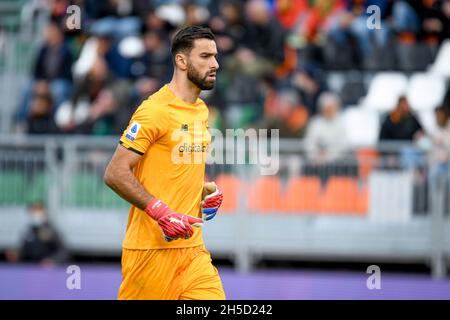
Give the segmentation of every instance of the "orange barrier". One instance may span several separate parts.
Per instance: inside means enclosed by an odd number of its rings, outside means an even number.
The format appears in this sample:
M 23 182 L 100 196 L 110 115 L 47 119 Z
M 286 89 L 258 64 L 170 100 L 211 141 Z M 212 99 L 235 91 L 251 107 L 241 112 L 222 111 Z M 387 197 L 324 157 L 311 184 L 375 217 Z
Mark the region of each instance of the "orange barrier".
M 358 183 L 355 178 L 339 177 L 331 177 L 328 181 L 325 191 L 322 195 L 320 202 L 319 210 L 318 211 L 332 214 L 335 213 L 345 213 L 352 212 L 352 213 L 357 211 L 356 207 L 358 195 Z
M 320 201 L 321 185 L 319 178 L 315 177 L 296 177 L 291 179 L 288 183 L 287 188 L 282 200 L 281 207 L 282 212 L 292 212 L 296 213 L 311 212 L 315 212 L 318 210 Z
M 222 174 L 215 179 L 216 183 L 224 194 L 223 201 L 220 211 L 222 213 L 233 213 L 237 210 L 238 206 L 239 193 L 241 192 L 244 182 L 239 179 L 239 178 L 232 175 Z
M 330 177 L 325 187 L 322 188 L 319 177 L 297 177 L 290 179 L 284 191 L 279 176 L 262 177 L 250 185 L 246 185 L 244 181 L 235 176 L 226 174 L 221 174 L 214 180 L 224 193 L 224 200 L 221 207 L 221 213 L 234 213 L 238 208 L 239 194 L 246 188 L 246 198 L 249 210 L 256 213 L 279 212 L 297 214 L 302 214 L 306 213 L 313 214 L 366 214 L 368 210 L 368 187 L 359 188 L 357 179 L 348 177 Z
M 278 176 L 271 176 L 269 177 L 264 177 L 259 179 L 253 184 L 249 186 L 248 193 L 248 204 L 249 210 L 255 212 L 259 212 L 280 211 L 281 207 L 281 182 Z

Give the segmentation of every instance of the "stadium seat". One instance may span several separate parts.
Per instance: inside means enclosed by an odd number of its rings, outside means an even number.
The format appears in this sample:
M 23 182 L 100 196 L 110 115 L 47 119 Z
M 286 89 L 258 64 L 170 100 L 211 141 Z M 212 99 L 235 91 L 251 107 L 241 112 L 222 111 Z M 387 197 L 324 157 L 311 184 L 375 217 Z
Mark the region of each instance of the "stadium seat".
M 78 207 L 101 207 L 102 205 L 101 190 L 104 186 L 103 182 L 95 174 L 85 173 L 80 173 L 72 176 L 72 180 L 70 192 L 70 196 L 65 200 L 71 205 Z
M 370 83 L 367 95 L 363 98 L 362 103 L 363 107 L 375 110 L 381 113 L 391 111 L 397 103 L 398 99 L 401 95 L 406 93 L 408 82 L 407 76 L 405 74 L 397 72 L 381 72 L 376 74 Z
M 428 135 L 432 136 L 437 133 L 439 129 L 436 122 L 436 118 L 434 110 L 424 110 L 417 112 L 418 119 L 422 126 Z
M 278 212 L 282 210 L 281 201 L 281 182 L 279 177 L 275 176 L 269 176 L 258 179 L 253 185 L 249 186 L 248 195 L 248 206 L 250 211 L 255 212 L 261 213 L 274 212 L 274 211 Z
M 358 176 L 364 180 L 366 180 L 377 163 L 379 155 L 378 151 L 376 149 L 368 148 L 360 148 L 355 151 L 356 158 L 358 163 Z
M 328 181 L 326 186 L 325 193 L 321 196 L 319 208 L 319 212 L 328 214 L 343 213 L 357 213 L 358 184 L 357 180 L 353 178 L 343 177 L 331 177 Z
M 232 175 L 225 174 L 221 174 L 214 180 L 224 194 L 223 202 L 220 209 L 220 213 L 234 213 L 238 208 L 239 194 L 241 190 L 243 182 L 239 178 Z
M 362 79 L 354 78 L 351 78 L 347 79 L 340 93 L 342 100 L 343 105 L 350 105 L 358 103 L 360 100 L 366 93 L 365 85 Z
M 301 213 L 308 212 L 317 212 L 319 206 L 321 187 L 320 179 L 316 177 L 296 177 L 291 179 L 288 183 L 285 194 L 283 195 L 282 202 L 282 208 L 283 212 Z
M 437 74 L 443 76 L 450 79 L 450 40 L 449 38 L 442 43 L 438 53 L 434 62 L 430 67 L 429 70 L 432 73 Z
M 412 108 L 416 111 L 420 111 L 433 110 L 437 106 L 442 103 L 446 92 L 446 88 L 445 79 L 441 76 L 435 74 L 419 73 L 414 73 L 410 78 L 407 91 L 407 97 L 410 104 Z
M 396 48 L 397 58 L 397 65 L 396 67 L 402 71 L 410 73 L 415 71 L 424 70 L 433 62 L 433 57 L 435 52 L 435 48 L 424 42 L 417 42 L 415 43 L 399 43 Z
M 123 199 L 111 189 L 105 185 L 104 185 L 100 187 L 101 189 L 100 196 L 101 200 L 100 203 L 102 208 L 110 208 L 119 209 L 123 208 L 126 209 L 130 207 L 129 203 Z
M 45 201 L 47 200 L 47 196 L 49 184 L 49 178 L 47 174 L 48 173 L 42 172 L 40 173 L 36 173 L 29 183 L 29 187 L 27 195 L 27 199 L 30 204 L 30 202 L 41 201 Z
M 373 110 L 356 107 L 350 107 L 345 109 L 343 113 L 343 118 L 346 129 L 347 137 L 351 145 L 356 147 L 359 146 L 373 146 L 377 143 L 380 127 L 380 123 L 379 116 L 377 112 Z
M 0 204 L 5 206 L 12 205 L 23 205 L 26 201 L 26 194 L 27 186 L 25 182 L 25 178 L 23 174 L 18 172 L 11 171 L 9 172 L 0 172 Z

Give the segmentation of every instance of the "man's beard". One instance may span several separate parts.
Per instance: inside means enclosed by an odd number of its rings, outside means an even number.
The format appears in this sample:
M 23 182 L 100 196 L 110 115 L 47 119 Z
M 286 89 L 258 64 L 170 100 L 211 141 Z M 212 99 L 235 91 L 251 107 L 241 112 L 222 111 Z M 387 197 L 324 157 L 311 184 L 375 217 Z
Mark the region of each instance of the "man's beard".
M 189 80 L 202 90 L 210 90 L 214 88 L 215 81 L 213 80 L 207 80 L 207 77 L 213 72 L 208 72 L 203 78 L 200 74 L 194 67 L 191 63 L 188 63 L 188 65 L 187 76 Z

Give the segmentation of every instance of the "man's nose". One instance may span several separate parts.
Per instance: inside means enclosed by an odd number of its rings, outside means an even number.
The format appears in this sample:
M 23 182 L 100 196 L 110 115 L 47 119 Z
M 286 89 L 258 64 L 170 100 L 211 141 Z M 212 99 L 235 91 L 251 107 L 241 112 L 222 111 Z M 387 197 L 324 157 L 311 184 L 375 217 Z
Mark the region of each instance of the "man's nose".
M 218 59 L 214 59 L 213 69 L 214 68 L 216 70 L 218 70 L 220 66 L 217 60 Z

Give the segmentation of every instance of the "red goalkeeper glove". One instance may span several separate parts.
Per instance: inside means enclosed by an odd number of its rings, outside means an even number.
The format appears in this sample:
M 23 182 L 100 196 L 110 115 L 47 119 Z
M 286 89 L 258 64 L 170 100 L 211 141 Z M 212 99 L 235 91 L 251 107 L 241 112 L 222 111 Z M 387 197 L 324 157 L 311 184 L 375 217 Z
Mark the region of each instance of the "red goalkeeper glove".
M 198 227 L 202 226 L 203 221 L 204 220 L 187 215 L 174 212 L 165 204 L 160 200 L 155 198 L 149 203 L 145 209 L 146 213 L 157 222 L 163 233 L 164 239 L 167 241 L 171 241 L 180 238 L 189 239 L 193 234 L 192 226 Z
M 218 188 L 214 182 L 209 182 L 204 185 L 203 195 L 201 205 L 201 209 L 204 221 L 208 221 L 214 218 L 223 200 L 223 193 Z

